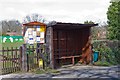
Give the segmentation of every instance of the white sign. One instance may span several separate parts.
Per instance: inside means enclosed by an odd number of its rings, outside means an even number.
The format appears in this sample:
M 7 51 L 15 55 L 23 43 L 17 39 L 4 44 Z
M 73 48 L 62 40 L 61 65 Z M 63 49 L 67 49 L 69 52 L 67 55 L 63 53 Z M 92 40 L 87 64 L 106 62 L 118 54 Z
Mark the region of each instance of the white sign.
M 39 44 L 40 42 L 40 37 L 36 37 L 36 40 Z

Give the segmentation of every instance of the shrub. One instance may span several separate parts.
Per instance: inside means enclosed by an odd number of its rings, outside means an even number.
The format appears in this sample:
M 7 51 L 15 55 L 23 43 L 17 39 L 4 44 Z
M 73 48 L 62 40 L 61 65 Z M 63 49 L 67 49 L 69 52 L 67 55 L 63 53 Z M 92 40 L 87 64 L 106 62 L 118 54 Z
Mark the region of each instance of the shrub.
M 95 51 L 99 51 L 99 60 L 103 62 L 109 62 L 111 64 L 116 65 L 120 64 L 120 59 L 119 61 L 120 57 L 120 52 L 118 44 L 120 43 L 119 41 L 114 41 L 100 40 L 96 40 L 98 41 L 93 41 L 93 48 Z

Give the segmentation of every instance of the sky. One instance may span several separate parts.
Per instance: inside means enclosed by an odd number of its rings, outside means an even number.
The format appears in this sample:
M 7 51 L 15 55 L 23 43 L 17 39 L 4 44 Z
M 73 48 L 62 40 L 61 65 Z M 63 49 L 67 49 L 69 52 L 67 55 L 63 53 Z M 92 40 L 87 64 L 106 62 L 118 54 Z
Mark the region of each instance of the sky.
M 90 20 L 97 23 L 101 22 L 105 22 L 107 21 L 107 17 L 106 13 L 110 4 L 110 0 L 0 0 L 0 20 L 8 20 L 15 19 L 20 21 L 21 22 L 22 22 L 25 16 L 28 15 L 35 13 L 42 15 L 46 20 L 50 21 L 55 20 L 53 21 L 64 22 L 79 23 L 83 23 L 85 21 L 90 21 Z

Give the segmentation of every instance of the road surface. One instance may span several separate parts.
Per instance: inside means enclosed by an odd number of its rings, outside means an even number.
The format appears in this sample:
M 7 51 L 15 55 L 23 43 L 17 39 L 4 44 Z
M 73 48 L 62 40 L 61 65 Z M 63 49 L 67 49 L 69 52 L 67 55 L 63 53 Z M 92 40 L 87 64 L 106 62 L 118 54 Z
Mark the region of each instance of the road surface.
M 113 80 L 119 80 L 120 78 L 120 66 L 103 67 L 101 66 L 81 66 L 78 65 L 74 66 L 69 66 L 63 67 L 59 69 L 56 69 L 60 72 L 58 73 L 50 73 L 40 74 L 28 73 L 24 73 L 20 74 L 22 73 L 17 74 L 13 74 L 3 75 L 0 76 L 0 79 L 5 78 L 72 78 L 70 79 L 79 78 L 86 78 L 93 79 L 91 78 L 95 79 L 93 78 L 101 79 L 105 79 L 110 80 L 108 79 Z

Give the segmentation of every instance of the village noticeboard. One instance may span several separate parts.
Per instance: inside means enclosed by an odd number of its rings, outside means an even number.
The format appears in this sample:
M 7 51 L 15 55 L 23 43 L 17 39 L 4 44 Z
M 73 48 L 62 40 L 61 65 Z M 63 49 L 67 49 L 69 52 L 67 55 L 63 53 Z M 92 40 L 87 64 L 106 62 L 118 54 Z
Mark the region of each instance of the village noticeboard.
M 38 43 L 45 43 L 45 34 L 46 26 L 41 24 L 39 23 L 41 22 L 29 22 L 31 23 L 24 24 L 25 30 L 23 30 L 24 35 L 24 39 L 25 43 L 31 44 Z

